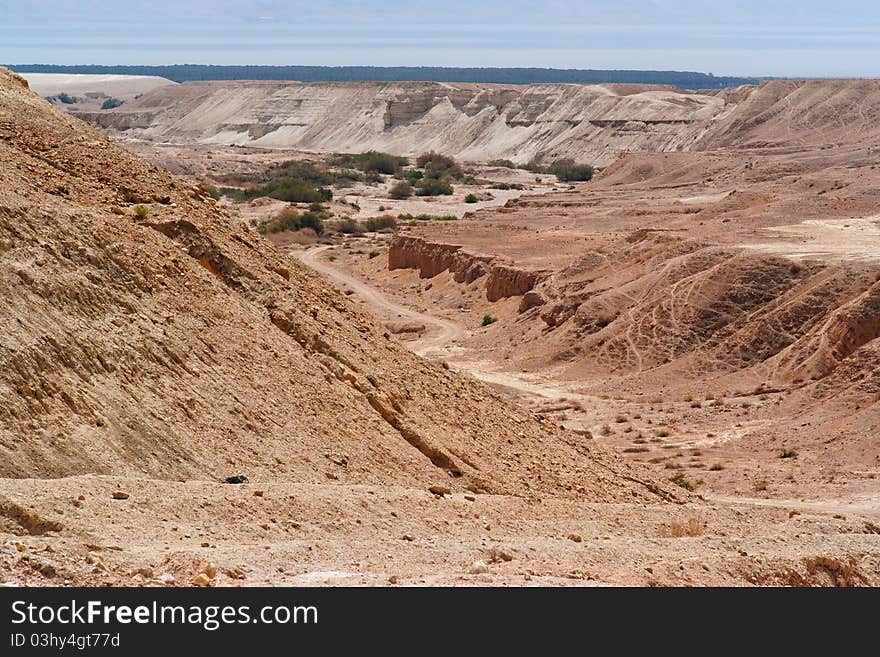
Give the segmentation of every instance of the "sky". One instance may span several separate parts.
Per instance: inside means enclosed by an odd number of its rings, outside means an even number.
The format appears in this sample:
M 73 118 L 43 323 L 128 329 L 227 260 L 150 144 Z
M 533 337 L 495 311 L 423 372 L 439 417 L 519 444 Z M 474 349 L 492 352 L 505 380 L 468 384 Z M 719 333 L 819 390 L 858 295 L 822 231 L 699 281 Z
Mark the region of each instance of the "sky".
M 325 1 L 273 0 L 0 0 L 0 64 L 98 64 L 161 65 L 179 63 L 214 64 L 549 67 L 556 68 L 685 70 L 727 75 L 806 77 L 880 77 L 880 3 L 875 0 L 709 0 L 548 0 L 543 2 L 516 0 L 425 2 L 418 0 Z

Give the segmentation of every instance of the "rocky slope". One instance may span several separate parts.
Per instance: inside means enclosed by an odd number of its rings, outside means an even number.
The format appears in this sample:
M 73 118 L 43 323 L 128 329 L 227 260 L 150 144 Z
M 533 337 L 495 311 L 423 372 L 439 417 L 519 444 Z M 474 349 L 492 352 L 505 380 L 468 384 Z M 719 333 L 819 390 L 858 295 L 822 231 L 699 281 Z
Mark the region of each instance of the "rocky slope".
M 467 160 L 484 161 L 503 157 L 524 163 L 539 155 L 550 159 L 569 157 L 604 166 L 623 151 L 666 151 L 687 149 L 734 106 L 725 101 L 730 92 L 702 94 L 662 87 L 635 88 L 631 85 L 536 85 L 520 86 L 426 83 L 328 83 L 218 82 L 183 84 L 159 88 L 116 110 L 79 114 L 100 127 L 155 141 L 217 143 L 328 152 L 362 152 L 373 148 L 408 156 L 433 149 Z

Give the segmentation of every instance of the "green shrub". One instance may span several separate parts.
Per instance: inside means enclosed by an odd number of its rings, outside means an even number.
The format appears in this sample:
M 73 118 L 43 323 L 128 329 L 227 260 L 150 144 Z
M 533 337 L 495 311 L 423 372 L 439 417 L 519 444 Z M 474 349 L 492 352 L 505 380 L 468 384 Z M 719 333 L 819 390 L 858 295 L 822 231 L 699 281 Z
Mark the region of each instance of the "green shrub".
M 344 234 L 359 234 L 363 232 L 362 226 L 353 218 L 346 217 L 337 222 L 336 227 L 338 231 Z
M 479 200 L 475 193 L 470 193 L 465 196 L 464 201 L 466 203 L 470 204 L 477 203 Z
M 454 158 L 434 152 L 433 151 L 419 156 L 416 161 L 417 166 L 423 169 L 425 178 L 432 178 L 441 179 L 445 178 L 460 179 L 464 177 L 464 173 L 457 163 Z
M 594 171 L 592 166 L 585 164 L 578 164 L 571 160 L 559 160 L 550 165 L 547 169 L 547 173 L 556 175 L 559 181 L 563 182 L 576 181 L 588 181 L 592 179 Z
M 500 190 L 523 190 L 524 186 L 519 183 L 511 183 L 501 182 L 492 184 L 490 188 Z
M 142 205 L 136 205 L 134 208 L 134 212 L 136 217 L 141 220 L 145 220 L 149 215 L 149 209 Z
M 587 164 L 580 164 L 576 163 L 571 159 L 563 159 L 555 161 L 548 165 L 542 165 L 536 158 L 527 164 L 517 167 L 538 174 L 552 174 L 557 176 L 558 180 L 562 182 L 579 181 L 587 181 L 591 180 L 594 172 L 593 167 Z
M 498 321 L 497 318 L 495 318 L 490 315 L 486 314 L 483 318 L 481 324 L 483 327 L 488 326 Z
M 242 202 L 265 196 L 292 203 L 322 203 L 332 200 L 332 191 L 325 188 L 318 188 L 304 180 L 296 178 L 281 178 L 260 186 L 247 187 L 243 189 L 226 187 L 219 188 L 221 193 L 232 198 L 237 201 Z
M 281 232 L 286 231 L 295 231 L 307 228 L 311 228 L 318 234 L 322 234 L 324 229 L 321 215 L 310 211 L 301 214 L 293 208 L 288 207 L 282 210 L 271 220 L 261 225 L 259 231 L 264 234 Z
M 419 196 L 426 196 L 449 195 L 453 194 L 453 188 L 451 184 L 443 180 L 426 177 L 418 182 L 416 194 Z
M 416 185 L 424 176 L 423 172 L 417 169 L 409 169 L 404 172 L 404 176 L 407 181 L 412 185 Z
M 533 159 L 528 163 L 520 165 L 517 165 L 517 169 L 525 170 L 529 171 L 533 173 L 547 173 L 547 168 L 541 164 L 538 159 Z
M 408 158 L 391 155 L 387 153 L 372 150 L 361 154 L 341 154 L 333 156 L 329 161 L 330 165 L 358 169 L 365 172 L 390 175 L 396 173 L 403 167 L 408 165 Z
M 414 216 L 408 213 L 398 215 L 398 219 L 402 221 L 410 221 L 414 220 L 421 221 L 457 221 L 458 217 L 454 215 L 433 215 L 424 213 Z
M 357 182 L 361 182 L 364 180 L 364 176 L 357 171 L 350 169 L 341 169 L 329 172 L 333 179 L 331 184 L 335 186 L 342 186 Z
M 365 220 L 365 227 L 368 232 L 378 232 L 384 230 L 395 230 L 397 227 L 397 219 L 389 214 L 376 217 L 370 217 Z
M 496 159 L 488 162 L 488 166 L 509 168 L 510 169 L 516 169 L 517 165 L 509 159 Z
M 107 110 L 115 108 L 121 106 L 123 102 L 113 97 L 107 99 L 103 102 L 101 106 L 101 110 Z
M 372 259 L 380 255 L 380 252 L 378 251 L 371 251 L 370 253 L 369 251 L 368 258 L 371 259 Z
M 409 181 L 403 180 L 398 182 L 389 189 L 389 197 L 393 199 L 405 199 L 411 197 L 413 193 L 413 188 Z
M 67 93 L 62 93 L 55 96 L 59 101 L 64 104 L 77 104 L 77 99 L 68 95 Z

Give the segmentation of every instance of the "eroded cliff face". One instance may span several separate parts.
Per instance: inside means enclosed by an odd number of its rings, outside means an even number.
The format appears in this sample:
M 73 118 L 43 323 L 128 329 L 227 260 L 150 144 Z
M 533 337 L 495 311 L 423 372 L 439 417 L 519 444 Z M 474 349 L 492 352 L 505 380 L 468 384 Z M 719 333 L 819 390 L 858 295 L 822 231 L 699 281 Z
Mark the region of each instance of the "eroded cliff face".
M 545 270 L 534 271 L 518 267 L 497 257 L 470 252 L 457 245 L 428 241 L 419 237 L 396 235 L 391 242 L 388 257 L 389 269 L 417 269 L 422 278 L 431 278 L 447 270 L 451 272 L 455 281 L 461 283 L 470 283 L 484 276 L 487 300 L 493 302 L 508 297 L 525 295 L 548 274 Z
M 103 128 L 125 131 L 136 137 L 160 141 L 185 141 L 336 152 L 357 152 L 376 149 L 408 156 L 433 149 L 473 162 L 505 157 L 523 163 L 537 156 L 552 158 L 569 157 L 599 165 L 607 164 L 623 151 L 663 151 L 687 150 L 736 105 L 727 98 L 740 98 L 732 93 L 702 94 L 661 87 L 646 87 L 640 91 L 601 85 L 539 85 L 517 86 L 435 83 L 335 83 L 215 82 L 189 83 L 159 88 L 117 109 L 79 115 Z

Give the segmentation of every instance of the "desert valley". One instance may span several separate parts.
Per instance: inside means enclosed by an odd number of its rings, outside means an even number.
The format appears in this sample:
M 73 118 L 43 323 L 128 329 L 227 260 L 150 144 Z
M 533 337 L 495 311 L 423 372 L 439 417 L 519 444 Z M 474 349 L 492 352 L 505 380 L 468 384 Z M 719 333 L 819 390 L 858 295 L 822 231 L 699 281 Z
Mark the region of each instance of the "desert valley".
M 0 580 L 9 585 L 749 585 L 848 586 L 880 583 L 880 81 L 775 81 L 735 88 L 689 91 L 667 86 L 558 84 L 187 82 L 132 76 L 19 75 L 0 68 Z

